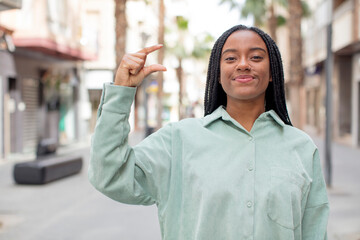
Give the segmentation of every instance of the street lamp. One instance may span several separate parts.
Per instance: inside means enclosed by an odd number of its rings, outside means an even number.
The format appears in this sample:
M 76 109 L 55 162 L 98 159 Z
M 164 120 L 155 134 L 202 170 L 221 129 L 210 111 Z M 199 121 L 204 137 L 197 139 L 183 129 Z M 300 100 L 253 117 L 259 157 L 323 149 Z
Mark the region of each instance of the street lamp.
M 325 62 L 326 74 L 326 118 L 325 141 L 325 180 L 328 187 L 331 187 L 332 183 L 332 150 L 331 146 L 332 132 L 332 83 L 333 63 L 332 42 L 332 38 L 333 4 L 333 0 L 328 0 L 328 14 L 327 39 L 327 57 Z

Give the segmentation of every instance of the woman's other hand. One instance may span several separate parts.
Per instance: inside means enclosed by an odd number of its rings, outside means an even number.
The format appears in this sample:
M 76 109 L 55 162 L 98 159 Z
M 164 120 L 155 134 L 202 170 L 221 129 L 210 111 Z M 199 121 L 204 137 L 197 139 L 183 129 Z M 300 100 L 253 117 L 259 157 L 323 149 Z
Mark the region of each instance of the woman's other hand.
M 145 77 L 150 74 L 154 72 L 161 71 L 166 71 L 166 69 L 163 65 L 159 64 L 154 64 L 149 66 L 145 66 L 146 60 L 147 55 L 163 47 L 164 46 L 160 44 L 149 47 L 145 48 L 135 53 L 129 54 L 125 54 L 122 59 L 118 68 L 117 71 L 114 84 L 117 85 L 131 87 L 135 87 L 139 86 Z

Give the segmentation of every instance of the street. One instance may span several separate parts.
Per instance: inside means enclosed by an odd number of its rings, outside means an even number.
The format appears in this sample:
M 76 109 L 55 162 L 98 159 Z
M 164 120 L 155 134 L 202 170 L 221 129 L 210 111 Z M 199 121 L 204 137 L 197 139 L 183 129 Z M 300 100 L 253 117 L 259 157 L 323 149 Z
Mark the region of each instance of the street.
M 329 240 L 360 240 L 360 173 L 360 149 L 333 143 L 332 151 L 333 155 L 333 185 L 331 189 L 328 189 L 328 193 L 330 204 L 330 214 L 328 226 L 328 236 Z M 319 149 L 321 158 L 324 162 L 324 144 L 323 140 L 317 137 L 313 137 L 314 141 Z
M 89 183 L 87 179 L 87 169 L 89 154 L 89 148 L 85 147 L 75 150 L 84 155 L 84 165 L 80 174 L 69 177 L 44 185 L 15 185 L 12 178 L 12 171 L 13 163 L 4 163 L 0 165 L 0 240 L 64 240 L 73 239 L 95 240 L 99 239 L 110 240 L 156 240 L 161 239 L 156 206 L 145 207 L 120 204 L 104 196 L 95 190 Z M 333 154 L 334 165 L 333 188 L 328 190 L 331 210 L 328 228 L 328 234 L 329 240 L 360 240 L 360 189 L 359 185 L 360 177 L 358 173 L 360 169 L 360 150 L 334 143 Z M 323 143 L 321 139 L 315 138 L 315 142 L 319 147 L 321 156 L 323 156 Z
M 13 164 L 0 164 L 0 240 L 96 240 L 100 239 L 109 240 L 157 240 L 161 239 L 156 206 L 136 206 L 121 204 L 110 199 L 100 193 L 92 187 L 87 178 L 87 170 L 89 155 L 89 147 L 76 150 L 84 155 L 84 164 L 81 173 L 43 185 L 17 185 L 13 182 L 12 175 Z

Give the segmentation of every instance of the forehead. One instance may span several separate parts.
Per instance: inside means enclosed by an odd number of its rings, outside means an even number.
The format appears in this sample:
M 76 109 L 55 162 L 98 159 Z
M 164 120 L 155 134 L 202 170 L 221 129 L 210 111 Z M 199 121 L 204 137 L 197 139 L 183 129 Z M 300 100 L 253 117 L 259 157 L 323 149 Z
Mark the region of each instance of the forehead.
M 224 45 L 223 50 L 225 50 L 228 48 L 235 48 L 242 47 L 249 48 L 260 47 L 264 49 L 265 50 L 267 50 L 266 45 L 262 38 L 256 33 L 254 31 L 248 30 L 238 30 L 240 31 L 236 31 L 229 36 L 226 41 Z

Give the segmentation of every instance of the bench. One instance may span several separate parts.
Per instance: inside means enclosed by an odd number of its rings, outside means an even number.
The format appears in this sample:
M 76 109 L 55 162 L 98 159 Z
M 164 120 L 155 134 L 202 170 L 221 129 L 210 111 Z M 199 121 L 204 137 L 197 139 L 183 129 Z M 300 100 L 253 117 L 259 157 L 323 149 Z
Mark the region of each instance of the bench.
M 57 146 L 54 145 L 54 141 L 46 140 L 39 143 L 37 152 L 37 156 L 36 160 L 25 162 L 15 164 L 13 173 L 14 179 L 17 184 L 43 184 L 59 179 L 75 174 L 81 171 L 83 163 L 82 156 L 78 155 L 71 154 L 67 155 L 57 155 L 55 154 Z

